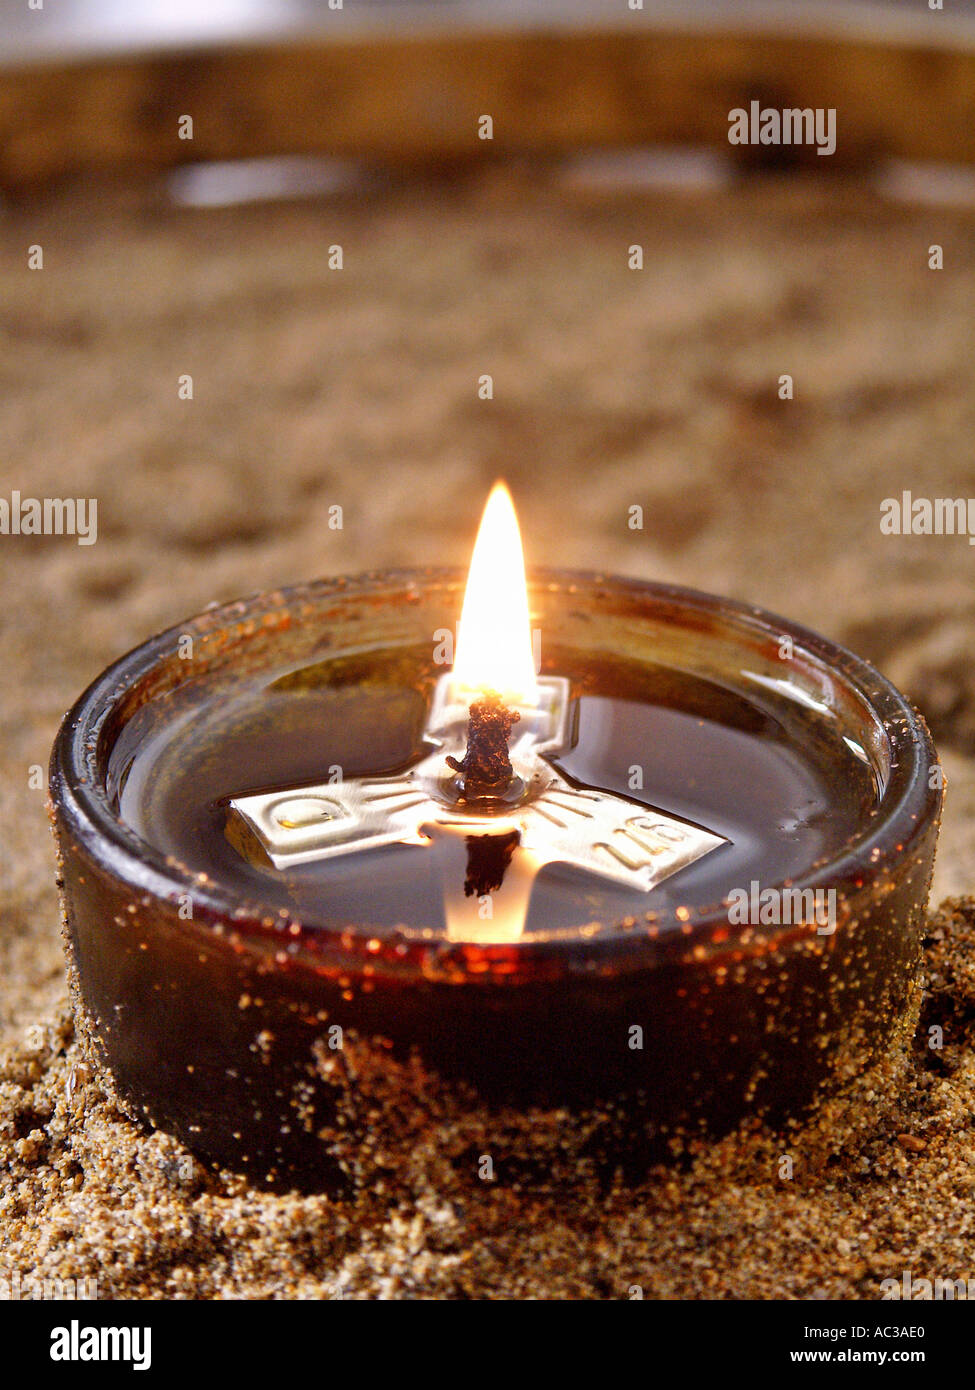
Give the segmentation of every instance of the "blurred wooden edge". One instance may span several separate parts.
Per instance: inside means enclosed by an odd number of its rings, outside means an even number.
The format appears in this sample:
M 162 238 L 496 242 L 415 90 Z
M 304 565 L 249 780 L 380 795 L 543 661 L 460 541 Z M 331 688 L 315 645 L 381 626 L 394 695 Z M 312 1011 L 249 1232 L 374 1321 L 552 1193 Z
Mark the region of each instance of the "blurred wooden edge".
M 793 33 L 737 27 L 728 17 L 704 25 L 577 26 L 555 29 L 381 31 L 375 25 L 331 37 L 316 33 L 264 44 L 15 63 L 0 73 L 0 187 L 21 191 L 60 177 L 111 171 L 150 172 L 183 163 L 285 154 L 335 155 L 403 165 L 525 154 L 547 155 L 586 148 L 670 144 L 717 146 L 735 158 L 755 157 L 754 149 L 728 145 L 728 112 L 756 98 L 775 107 L 836 107 L 838 144 L 835 156 L 807 161 L 815 166 L 858 167 L 882 157 L 975 163 L 975 46 L 970 23 L 960 26 L 960 43 L 946 43 L 933 15 L 931 28 L 915 23 L 886 43 L 875 24 L 819 34 L 804 24 Z M 476 123 L 483 113 L 494 117 L 494 141 L 478 140 Z M 193 140 L 178 139 L 178 121 L 185 114 L 193 117 Z

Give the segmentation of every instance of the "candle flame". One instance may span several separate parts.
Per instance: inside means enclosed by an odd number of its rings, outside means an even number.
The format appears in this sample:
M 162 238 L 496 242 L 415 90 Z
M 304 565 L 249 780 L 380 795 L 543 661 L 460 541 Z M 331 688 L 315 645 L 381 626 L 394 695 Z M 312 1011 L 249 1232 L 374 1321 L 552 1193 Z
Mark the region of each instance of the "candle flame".
M 468 697 L 484 690 L 494 690 L 509 703 L 534 704 L 538 701 L 522 543 L 512 498 L 504 482 L 497 482 L 486 504 L 473 552 L 457 638 L 452 687 L 459 696 L 464 691 Z

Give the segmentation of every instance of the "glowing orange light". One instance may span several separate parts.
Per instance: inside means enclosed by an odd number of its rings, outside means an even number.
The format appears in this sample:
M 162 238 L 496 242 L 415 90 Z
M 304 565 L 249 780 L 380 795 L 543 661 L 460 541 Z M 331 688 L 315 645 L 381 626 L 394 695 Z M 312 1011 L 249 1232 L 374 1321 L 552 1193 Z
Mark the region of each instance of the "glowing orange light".
M 506 486 L 500 481 L 493 488 L 485 508 L 472 557 L 458 633 L 452 683 L 455 696 L 467 698 L 483 690 L 494 690 L 510 703 L 536 704 L 538 697 L 533 654 L 522 542 L 512 499 Z

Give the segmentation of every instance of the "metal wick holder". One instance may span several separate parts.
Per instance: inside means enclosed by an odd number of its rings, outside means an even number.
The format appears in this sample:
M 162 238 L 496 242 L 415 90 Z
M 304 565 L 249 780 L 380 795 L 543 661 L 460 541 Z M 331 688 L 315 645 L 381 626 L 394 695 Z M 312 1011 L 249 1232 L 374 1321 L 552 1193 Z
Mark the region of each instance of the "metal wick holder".
M 573 784 L 547 760 L 571 745 L 569 681 L 559 676 L 538 679 L 538 704 L 514 705 L 519 715 L 508 753 L 517 778 L 512 798 L 466 804 L 446 763 L 446 755 L 464 752 L 470 703 L 445 674 L 436 685 L 424 737 L 432 751 L 405 773 L 383 778 L 365 778 L 238 797 L 229 802 L 227 838 L 250 863 L 278 870 L 392 844 L 429 845 L 438 829 L 475 835 L 519 833 L 519 848 L 530 852 L 537 868 L 556 861 L 643 892 L 725 843 L 722 837 L 610 792 Z

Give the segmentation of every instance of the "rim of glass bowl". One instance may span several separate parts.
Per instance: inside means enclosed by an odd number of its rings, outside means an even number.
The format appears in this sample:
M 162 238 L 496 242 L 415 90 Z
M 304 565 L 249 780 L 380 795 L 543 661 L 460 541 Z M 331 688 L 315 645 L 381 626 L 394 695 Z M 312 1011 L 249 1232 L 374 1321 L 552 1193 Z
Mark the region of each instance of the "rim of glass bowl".
M 282 964 L 310 966 L 320 973 L 356 973 L 357 965 L 369 965 L 369 974 L 415 975 L 453 982 L 516 981 L 583 969 L 628 972 L 683 958 L 731 953 L 738 960 L 797 945 L 816 933 L 814 923 L 760 930 L 729 925 L 725 902 L 685 908 L 686 920 L 672 912 L 611 924 L 598 936 L 535 935 L 517 943 L 484 944 L 415 939 L 395 932 L 366 954 L 367 934 L 353 926 L 282 915 L 279 907 L 244 898 L 212 880 L 204 881 L 137 835 L 113 810 L 103 780 L 109 750 L 102 748 L 102 734 L 119 705 L 159 665 L 172 659 L 176 638 L 188 632 L 202 636 L 256 622 L 251 633 L 272 616 L 332 600 L 406 597 L 440 588 L 461 593 L 467 574 L 458 568 L 380 570 L 347 577 L 315 580 L 217 605 L 144 641 L 107 667 L 78 698 L 58 728 L 51 759 L 51 800 L 60 807 L 67 831 L 105 872 L 130 890 L 135 899 L 155 898 L 173 904 L 190 892 L 194 905 L 194 919 L 178 922 L 181 929 L 232 938 L 235 950 L 251 950 L 259 957 L 286 952 Z M 940 809 L 940 791 L 929 786 L 928 772 L 937 755 L 923 718 L 888 680 L 866 661 L 813 631 L 756 606 L 682 587 L 588 571 L 531 569 L 529 587 L 651 607 L 666 606 L 675 622 L 688 613 L 704 616 L 730 637 L 792 638 L 794 647 L 848 686 L 884 727 L 890 750 L 889 775 L 875 814 L 838 852 L 816 862 L 811 873 L 770 886 L 793 888 L 837 887 L 838 900 L 851 905 L 885 872 L 905 861 Z

